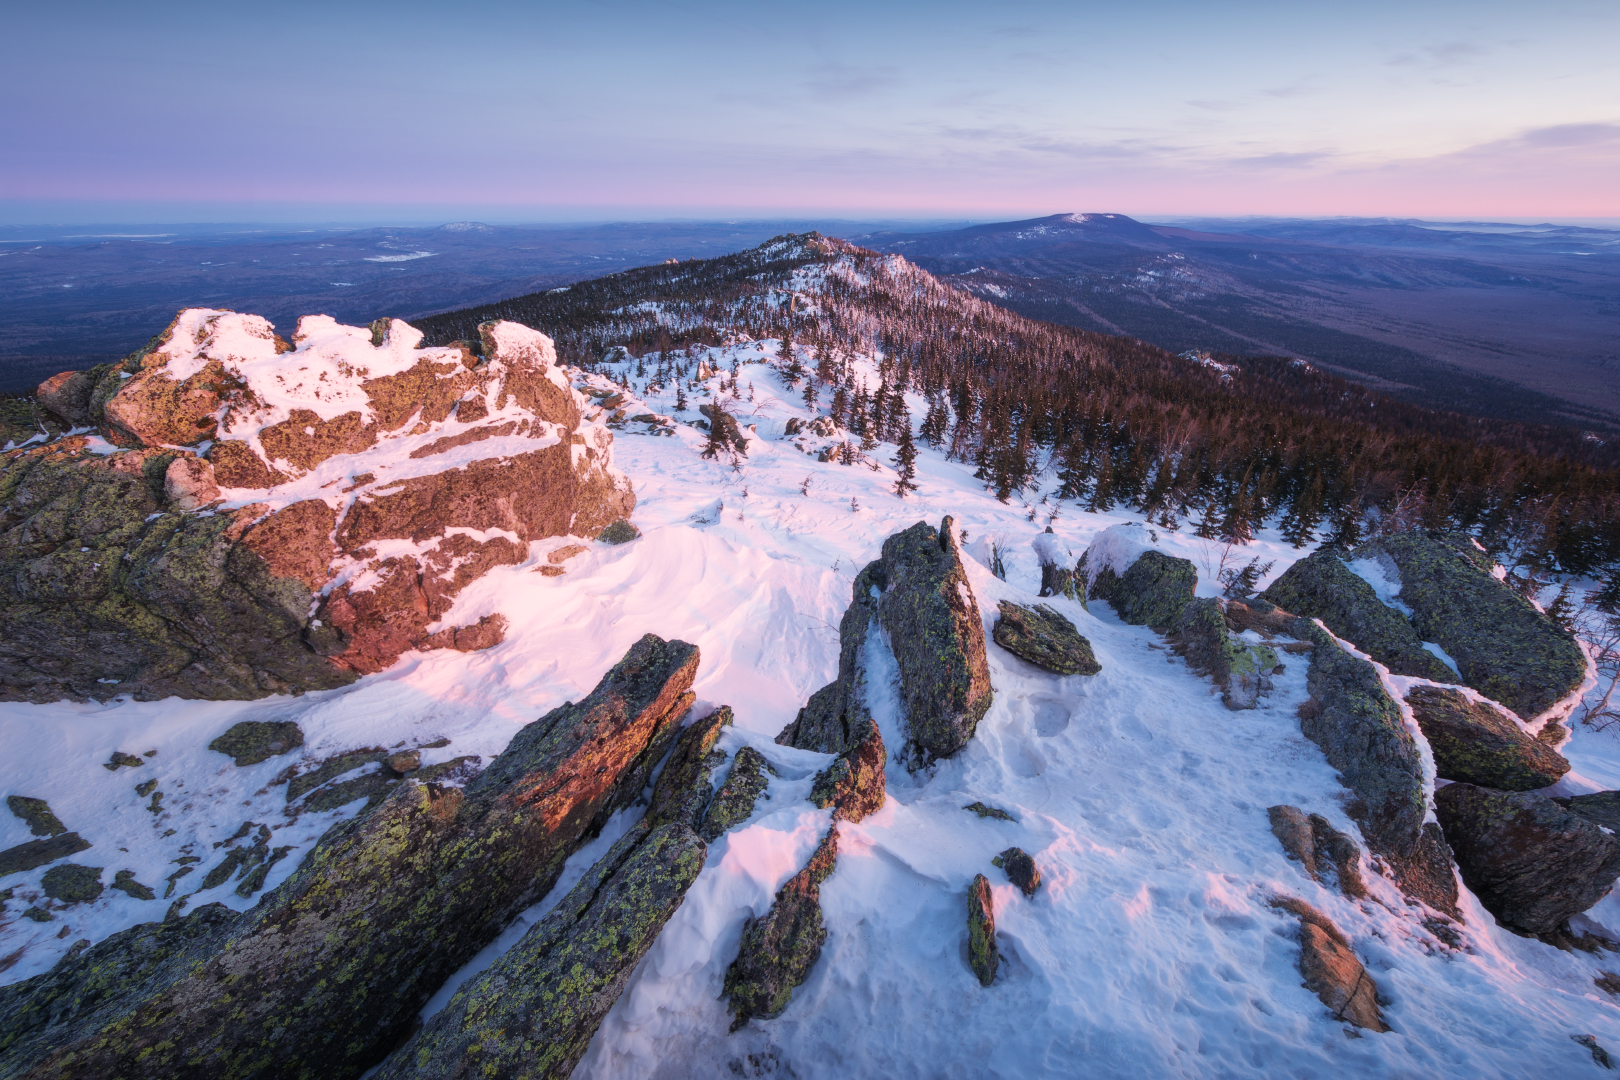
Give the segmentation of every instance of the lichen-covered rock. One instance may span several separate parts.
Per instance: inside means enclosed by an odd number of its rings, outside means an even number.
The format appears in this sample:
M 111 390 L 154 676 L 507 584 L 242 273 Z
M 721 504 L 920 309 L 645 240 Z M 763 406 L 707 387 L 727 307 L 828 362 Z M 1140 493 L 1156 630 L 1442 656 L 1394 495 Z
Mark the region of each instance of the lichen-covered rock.
M 1271 689 L 1271 677 L 1279 663 L 1275 650 L 1264 644 L 1249 644 L 1236 640 L 1228 631 L 1221 601 L 1211 598 L 1194 599 L 1184 606 L 1172 633 L 1177 649 L 1185 656 L 1193 669 L 1209 676 L 1223 691 L 1223 704 L 1235 711 L 1255 708 L 1261 695 Z
M 1577 688 L 1585 676 L 1586 661 L 1572 635 L 1491 574 L 1489 563 L 1466 536 L 1433 532 L 1408 532 L 1374 539 L 1354 552 L 1356 558 L 1388 556 L 1398 569 L 1402 586 L 1398 597 L 1413 610 L 1412 625 L 1423 640 L 1437 642 L 1457 664 L 1464 683 L 1528 719 L 1538 715 Z
M 34 1077 L 263 1077 L 291 1075 L 355 1076 L 377 1062 L 412 1028 L 421 1007 L 441 983 L 554 884 L 568 855 L 612 814 L 638 797 L 681 728 L 698 662 L 696 647 L 647 635 L 579 703 L 563 705 L 519 731 L 492 765 L 461 789 L 403 780 L 382 805 L 333 829 L 286 882 L 208 941 L 198 944 L 92 1014 L 30 1031 L 26 1046 L 9 1050 L 15 1071 Z M 232 992 L 222 996 L 217 987 L 228 978 Z M 26 999 L 31 979 L 16 991 Z
M 23 796 L 13 795 L 6 798 L 7 807 L 14 815 L 27 823 L 31 834 L 35 836 L 54 837 L 67 832 L 66 828 L 52 811 L 45 800 Z
M 59 373 L 41 383 L 36 390 L 35 397 L 38 404 L 72 426 L 83 427 L 99 423 L 100 417 L 91 409 L 92 399 L 97 383 L 112 365 L 101 365 L 86 371 L 71 371 Z
M 1326 916 L 1302 900 L 1290 897 L 1280 897 L 1271 901 L 1272 906 L 1293 913 L 1299 920 L 1299 938 L 1301 946 L 1300 969 L 1306 985 L 1331 1012 L 1335 1020 L 1378 1033 L 1390 1030 L 1383 1018 L 1377 1000 L 1376 986 L 1340 931 Z
M 42 701 L 99 696 L 241 698 L 338 686 L 391 665 L 406 649 L 487 648 L 505 635 L 499 615 L 429 633 L 466 586 L 495 567 L 524 561 L 530 540 L 572 534 L 593 537 L 629 516 L 635 503 L 626 478 L 611 465 L 611 432 L 581 416 L 582 401 L 556 367 L 550 339 L 513 323 L 491 323 L 481 329 L 482 359 L 464 345 L 420 350 L 421 334 L 396 319 L 374 330 L 342 326 L 322 315 L 303 319 L 290 346 L 257 316 L 190 308 L 147 348 L 99 378 L 80 407 L 91 374 L 50 380 L 60 408 L 104 424 L 103 435 L 126 452 L 95 454 L 86 438 L 54 432 L 48 442 L 0 454 L 0 698 Z M 311 499 L 297 483 L 316 469 L 331 476 Z
M 1301 863 L 1312 879 L 1336 885 L 1346 897 L 1361 898 L 1367 895 L 1360 871 L 1360 850 L 1352 839 L 1332 826 L 1325 818 L 1317 814 L 1307 815 L 1296 806 L 1278 805 L 1267 809 L 1271 828 L 1289 857 Z
M 963 808 L 973 813 L 982 819 L 995 819 L 1016 822 L 1015 818 L 1004 810 L 989 806 L 976 800 L 974 803 L 968 804 Z
M 647 814 L 599 860 L 546 917 L 487 969 L 458 989 L 451 1001 L 385 1062 L 377 1077 L 416 1080 L 491 1075 L 526 1080 L 568 1077 L 633 971 L 704 866 L 707 845 L 692 831 L 712 791 L 708 773 L 717 761 L 714 741 L 731 719 L 729 708 L 685 728 L 658 782 Z
M 701 836 L 710 843 L 751 816 L 759 796 L 764 793 L 768 785 L 767 773 L 775 773 L 761 753 L 751 747 L 745 746 L 737 751 L 730 771 L 720 790 L 709 803 L 699 831 Z
M 1095 538 L 1076 566 L 1076 574 L 1083 580 L 1088 598 L 1107 600 L 1122 620 L 1133 625 L 1146 625 L 1165 633 L 1179 621 L 1183 607 L 1194 598 L 1197 581 L 1196 569 L 1189 560 L 1169 556 L 1149 546 L 1151 534 L 1139 525 L 1112 526 Z
M 999 966 L 999 952 L 995 938 L 994 901 L 989 882 L 983 874 L 974 877 L 967 894 L 967 918 L 969 963 L 982 985 L 988 987 L 993 983 Z
M 1339 552 L 1326 546 L 1292 565 L 1261 594 L 1264 600 L 1302 617 L 1319 619 L 1339 637 L 1350 642 L 1396 674 L 1419 677 L 1442 683 L 1455 682 L 1455 673 L 1426 648 L 1406 617 L 1380 600 L 1372 586 L 1346 566 Z
M 100 897 L 104 888 L 100 880 L 104 867 L 91 867 L 75 864 L 62 864 L 53 867 L 43 875 L 41 885 L 46 896 L 70 904 L 93 901 Z
M 1101 665 L 1096 661 L 1090 643 L 1067 618 L 1045 604 L 1030 608 L 1002 601 L 998 604 L 999 616 L 993 628 L 992 635 L 997 644 L 1030 663 L 1059 675 L 1095 675 L 1101 671 Z
M 876 722 L 868 720 L 856 734 L 852 742 L 827 769 L 815 777 L 809 800 L 819 808 L 832 807 L 834 820 L 858 822 L 882 807 L 886 794 L 885 769 L 888 757 Z
M 91 844 L 74 831 L 57 836 L 31 841 L 0 851 L 0 877 L 27 871 L 90 848 Z
M 1056 536 L 1051 526 L 1047 526 L 1044 532 L 1036 537 L 1032 544 L 1041 567 L 1042 579 L 1039 595 L 1043 597 L 1062 596 L 1084 603 L 1084 587 L 1071 566 L 1072 554 Z
M 1620 834 L 1620 791 L 1605 791 L 1567 798 L 1553 796 L 1555 802 L 1576 814 Z
M 1407 700 L 1431 748 L 1439 778 L 1507 791 L 1524 791 L 1547 787 L 1559 781 L 1570 768 L 1569 762 L 1551 746 L 1526 734 L 1518 725 L 1490 705 L 1469 700 L 1460 692 L 1418 685 L 1407 694 Z
M 235 766 L 244 767 L 259 763 L 271 757 L 290 752 L 304 744 L 304 735 L 297 723 L 290 721 L 273 722 L 243 721 L 236 724 L 209 743 L 208 749 L 233 757 Z
M 136 880 L 134 871 L 126 869 L 117 871 L 113 882 L 110 887 L 123 892 L 137 900 L 155 900 L 155 891 Z
M 836 865 L 838 823 L 834 822 L 805 867 L 780 888 L 769 911 L 762 917 L 748 919 L 744 926 L 738 955 L 726 972 L 724 987 L 733 1017 L 733 1032 L 752 1018 L 773 1019 L 785 1010 L 796 987 L 802 984 L 818 959 L 827 934 L 820 906 L 819 886 L 832 873 Z
M 866 702 L 865 648 L 868 630 L 874 618 L 888 635 L 899 671 L 899 692 L 905 706 L 909 741 L 903 759 L 914 769 L 955 753 L 969 740 L 992 700 L 982 620 L 963 568 L 949 516 L 938 531 L 922 522 L 885 540 L 881 558 L 867 565 L 856 578 L 852 602 L 840 625 L 840 678 L 814 694 L 794 722 L 777 735 L 777 743 L 821 752 L 842 753 L 870 715 Z
M 1292 634 L 1313 644 L 1306 684 L 1311 697 L 1299 710 L 1302 733 L 1319 747 L 1355 797 L 1349 809 L 1371 851 L 1384 858 L 1404 892 L 1449 915 L 1458 916 L 1456 885 L 1445 840 L 1432 822 L 1425 826 L 1426 807 L 1422 758 L 1394 700 L 1390 698 L 1371 663 L 1350 655 L 1312 621 L 1297 616 L 1287 623 Z
M 1020 888 L 1027 897 L 1032 897 L 1041 884 L 1041 876 L 1033 857 L 1019 848 L 1014 847 L 1004 850 L 991 861 L 1005 872 L 1009 881 Z
M 1620 873 L 1620 842 L 1592 821 L 1535 792 L 1501 792 L 1463 782 L 1443 786 L 1436 793 L 1436 812 L 1464 881 L 1502 925 L 1530 934 L 1544 934 L 1559 930 L 1571 916 L 1585 911 L 1609 893 Z

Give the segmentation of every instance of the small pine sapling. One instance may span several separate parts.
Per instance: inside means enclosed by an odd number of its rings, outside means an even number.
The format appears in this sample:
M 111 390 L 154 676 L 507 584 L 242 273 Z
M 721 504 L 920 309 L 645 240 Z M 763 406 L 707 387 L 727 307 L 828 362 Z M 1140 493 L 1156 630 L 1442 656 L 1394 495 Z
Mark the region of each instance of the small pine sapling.
M 894 461 L 898 474 L 894 489 L 897 496 L 904 499 L 908 493 L 918 490 L 915 482 L 916 470 L 915 466 L 916 452 L 909 419 L 901 427 L 897 453 Z

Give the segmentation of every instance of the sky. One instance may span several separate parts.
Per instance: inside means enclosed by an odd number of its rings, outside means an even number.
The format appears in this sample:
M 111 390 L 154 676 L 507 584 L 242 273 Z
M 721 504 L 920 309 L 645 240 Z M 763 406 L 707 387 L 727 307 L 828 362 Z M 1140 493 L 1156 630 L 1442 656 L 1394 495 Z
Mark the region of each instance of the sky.
M 1084 2 L 640 2 L 636 0 L 422 3 L 0 1 L 7 45 L 0 78 L 0 222 L 445 219 L 527 221 L 796 214 L 981 219 L 1101 210 L 1142 216 L 1209 215 L 1620 218 L 1620 2 L 1332 2 Z

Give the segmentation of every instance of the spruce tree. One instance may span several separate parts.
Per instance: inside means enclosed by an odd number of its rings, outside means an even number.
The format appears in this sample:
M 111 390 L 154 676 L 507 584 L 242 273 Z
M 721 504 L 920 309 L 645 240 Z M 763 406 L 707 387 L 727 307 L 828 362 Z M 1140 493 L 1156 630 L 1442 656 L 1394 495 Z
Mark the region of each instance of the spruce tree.
M 916 451 L 908 418 L 901 428 L 896 456 L 894 460 L 898 475 L 895 485 L 895 493 L 903 499 L 908 493 L 916 490 L 915 478 L 916 472 L 915 465 Z
M 805 408 L 813 414 L 818 410 L 818 399 L 814 379 L 807 378 L 802 396 Z

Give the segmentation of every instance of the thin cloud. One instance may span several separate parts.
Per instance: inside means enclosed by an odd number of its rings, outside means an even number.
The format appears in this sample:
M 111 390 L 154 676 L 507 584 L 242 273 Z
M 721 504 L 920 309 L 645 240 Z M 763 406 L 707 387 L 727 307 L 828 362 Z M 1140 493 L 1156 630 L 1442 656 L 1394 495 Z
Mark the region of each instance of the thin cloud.
M 867 95 L 892 88 L 899 84 L 898 69 L 891 67 L 857 67 L 839 64 L 825 64 L 816 68 L 812 76 L 800 85 L 813 96 L 825 100 L 838 100 Z

